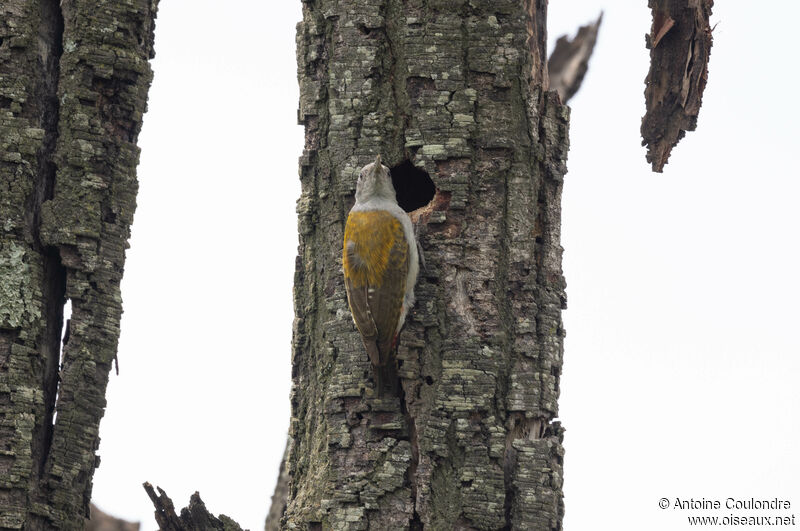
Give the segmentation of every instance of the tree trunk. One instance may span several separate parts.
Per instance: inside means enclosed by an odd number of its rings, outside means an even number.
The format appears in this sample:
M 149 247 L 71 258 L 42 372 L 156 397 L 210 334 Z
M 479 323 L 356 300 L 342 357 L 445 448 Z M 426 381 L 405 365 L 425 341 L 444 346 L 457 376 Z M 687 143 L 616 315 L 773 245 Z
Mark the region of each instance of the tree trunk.
M 305 0 L 297 40 L 301 94 L 299 119 L 306 129 L 306 146 L 300 162 L 302 194 L 298 204 L 300 244 L 296 270 L 291 441 L 287 467 L 291 478 L 284 526 L 303 529 L 562 529 L 562 429 L 556 418 L 564 334 L 560 313 L 565 304 L 560 241 L 560 200 L 568 142 L 568 110 L 554 93 L 546 92 L 546 0 L 480 2 L 472 0 Z M 428 173 L 435 186 L 435 198 L 414 214 L 425 260 L 416 289 L 417 301 L 400 336 L 398 354 L 403 391 L 398 399 L 377 399 L 372 391 L 370 364 L 347 307 L 341 267 L 343 228 L 353 197 L 358 170 L 380 154 L 392 169 L 396 184 L 412 195 L 422 194 L 424 181 L 413 178 L 404 161 Z
M 0 31 L 0 529 L 82 529 L 88 515 L 92 475 L 97 464 L 98 426 L 104 411 L 107 376 L 116 355 L 121 311 L 120 283 L 137 188 L 135 169 L 138 162 L 137 140 L 152 74 L 147 60 L 152 57 L 153 31 L 157 0 L 102 2 L 98 0 L 3 0 Z M 62 343 L 63 307 L 66 299 L 72 300 L 72 316 Z

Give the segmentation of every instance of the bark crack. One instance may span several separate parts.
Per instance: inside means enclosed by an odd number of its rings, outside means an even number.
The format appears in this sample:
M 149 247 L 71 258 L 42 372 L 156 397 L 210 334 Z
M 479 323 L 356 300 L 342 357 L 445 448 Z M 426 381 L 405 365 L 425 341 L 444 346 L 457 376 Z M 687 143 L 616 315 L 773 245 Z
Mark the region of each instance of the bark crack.
M 43 377 L 45 416 L 35 435 L 34 459 L 40 476 L 43 476 L 52 438 L 55 405 L 58 389 L 58 373 L 62 344 L 61 337 L 66 285 L 66 269 L 62 264 L 57 247 L 43 245 L 40 238 L 41 208 L 43 202 L 52 199 L 54 195 L 57 167 L 54 158 L 58 136 L 59 104 L 58 94 L 59 64 L 63 49 L 64 18 L 58 0 L 42 0 L 41 5 L 41 15 L 38 36 L 39 54 L 42 68 L 41 107 L 39 122 L 44 132 L 43 140 L 38 154 L 37 180 L 33 197 L 34 205 L 27 211 L 32 213 L 31 232 L 34 236 L 35 245 L 44 256 L 44 271 L 42 291 L 45 316 L 45 334 L 40 347 L 41 356 L 45 363 Z
M 406 158 L 405 149 L 405 134 L 411 114 L 407 95 L 404 99 L 407 71 L 404 66 L 398 63 L 404 54 L 395 48 L 403 46 L 400 31 L 397 26 L 403 19 L 401 6 L 395 1 L 388 1 L 382 8 L 383 19 L 385 24 L 384 33 L 387 50 L 386 58 L 388 62 L 386 68 L 389 78 L 389 85 L 394 111 L 391 115 L 396 125 L 392 128 L 394 136 L 385 147 L 386 155 L 392 159 L 397 158 L 396 164 Z
M 516 453 L 512 448 L 510 443 L 513 439 L 509 437 L 513 431 L 509 430 L 507 434 L 505 451 L 503 455 L 503 478 L 505 491 L 504 504 L 505 522 L 508 529 L 510 529 L 513 504 L 516 495 L 516 490 L 513 484 L 513 474 L 516 467 Z M 503 204 L 503 212 L 500 221 L 501 225 L 500 229 L 503 236 L 500 241 L 502 266 L 498 263 L 498 270 L 504 273 L 503 279 L 498 278 L 498 286 L 506 287 L 507 281 L 508 255 L 509 251 L 507 241 L 509 206 L 508 174 L 506 174 L 504 183 Z M 512 330 L 507 330 L 503 342 L 503 350 L 506 354 L 508 360 L 505 366 L 506 370 L 501 372 L 502 378 L 498 378 L 498 383 L 504 387 L 508 386 L 511 379 L 510 371 L 513 370 L 512 355 Z M 512 322 L 512 308 L 504 289 L 501 289 L 498 295 L 500 300 L 500 308 L 503 313 L 502 322 L 507 325 Z M 513 329 L 513 325 L 508 327 Z
M 417 476 L 417 470 L 419 462 L 419 446 L 418 437 L 415 420 L 406 401 L 405 390 L 401 384 L 401 392 L 400 403 L 407 430 L 411 453 L 411 457 L 407 474 L 407 482 L 410 489 L 412 509 L 412 518 L 409 523 L 411 530 L 420 530 L 424 528 L 417 510 L 417 504 L 416 502 L 418 493 Z

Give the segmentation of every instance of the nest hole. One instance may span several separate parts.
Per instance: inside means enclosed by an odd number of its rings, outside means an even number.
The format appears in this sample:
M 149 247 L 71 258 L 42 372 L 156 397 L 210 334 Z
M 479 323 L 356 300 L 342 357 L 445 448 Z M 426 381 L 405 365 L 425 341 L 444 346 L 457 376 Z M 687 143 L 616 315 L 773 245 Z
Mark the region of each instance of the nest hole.
M 433 198 L 436 192 L 436 188 L 433 181 L 427 172 L 414 166 L 408 159 L 391 168 L 390 171 L 392 182 L 396 192 L 399 206 L 407 212 L 411 212 L 428 204 Z

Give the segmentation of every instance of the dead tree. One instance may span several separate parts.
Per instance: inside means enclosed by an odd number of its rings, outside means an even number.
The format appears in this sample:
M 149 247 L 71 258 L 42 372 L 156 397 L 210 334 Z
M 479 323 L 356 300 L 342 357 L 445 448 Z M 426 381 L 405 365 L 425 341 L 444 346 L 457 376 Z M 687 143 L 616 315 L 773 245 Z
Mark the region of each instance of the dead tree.
M 136 143 L 152 75 L 148 60 L 153 56 L 153 30 L 157 0 L 106 2 L 95 0 L 3 0 L 0 19 L 0 529 L 82 529 L 88 516 L 93 473 L 98 464 L 99 424 L 104 412 L 107 378 L 116 354 L 121 312 L 120 283 L 137 190 L 136 169 L 139 153 Z M 63 307 L 68 298 L 72 303 L 72 316 L 62 343 Z
M 287 468 L 291 480 L 283 525 L 305 529 L 452 529 L 561 529 L 562 514 L 562 427 L 555 421 L 563 350 L 561 311 L 565 306 L 560 240 L 560 198 L 568 146 L 568 111 L 555 92 L 547 92 L 545 2 L 440 0 L 305 1 L 297 38 L 301 95 L 299 119 L 306 129 L 306 144 L 300 163 L 302 194 L 298 204 L 300 243 L 296 272 L 291 439 Z M 398 352 L 403 394 L 392 401 L 373 396 L 370 365 L 346 304 L 341 261 L 344 219 L 352 203 L 357 171 L 380 154 L 391 167 L 401 206 L 414 213 L 425 261 L 416 290 L 417 302 L 400 337 Z
M 645 95 L 647 111 L 641 125 L 642 144 L 648 148 L 646 157 L 654 172 L 662 172 L 674 147 L 684 136 L 687 131 L 695 131 L 708 75 L 708 66 L 712 41 L 712 29 L 709 23 L 714 0 L 648 0 L 652 15 L 652 25 L 650 33 L 646 35 L 646 45 L 650 52 L 650 69 L 645 80 Z

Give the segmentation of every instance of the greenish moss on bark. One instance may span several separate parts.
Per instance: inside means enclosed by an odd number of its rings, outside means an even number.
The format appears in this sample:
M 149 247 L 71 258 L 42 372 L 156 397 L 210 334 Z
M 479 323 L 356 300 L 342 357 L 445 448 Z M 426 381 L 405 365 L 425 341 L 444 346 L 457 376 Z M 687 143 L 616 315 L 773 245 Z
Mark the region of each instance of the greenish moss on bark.
M 0 329 L 19 329 L 26 328 L 41 317 L 41 312 L 34 298 L 34 291 L 31 284 L 31 268 L 26 259 L 26 247 L 14 241 L 0 242 Z
M 137 140 L 152 74 L 148 61 L 152 57 L 154 20 L 157 1 L 101 2 L 97 0 L 7 0 L 0 24 L 0 303 L 0 443 L 0 529 L 82 529 L 88 512 L 92 476 L 97 463 L 98 429 L 104 410 L 108 373 L 116 353 L 121 312 L 120 284 L 136 193 Z M 73 310 L 68 339 L 61 353 L 63 308 L 66 298 L 72 299 Z
M 294 529 L 396 529 L 494 529 L 503 528 L 560 529 L 563 510 L 561 487 L 563 450 L 557 403 L 564 334 L 560 313 L 565 304 L 560 241 L 560 196 L 568 144 L 568 110 L 538 85 L 545 79 L 528 46 L 546 41 L 537 31 L 543 31 L 544 5 L 507 0 L 490 3 L 377 0 L 304 2 L 304 16 L 297 33 L 300 89 L 299 121 L 306 126 L 306 144 L 300 163 L 302 194 L 298 204 L 300 247 L 296 266 L 291 440 L 287 466 L 291 482 L 283 525 Z M 379 153 L 391 166 L 408 159 L 431 175 L 438 190 L 432 203 L 414 214 L 426 262 L 416 289 L 418 302 L 408 318 L 397 348 L 404 393 L 399 400 L 378 400 L 373 396 L 368 360 L 347 308 L 341 270 L 341 242 L 345 217 L 351 204 L 357 170 Z

